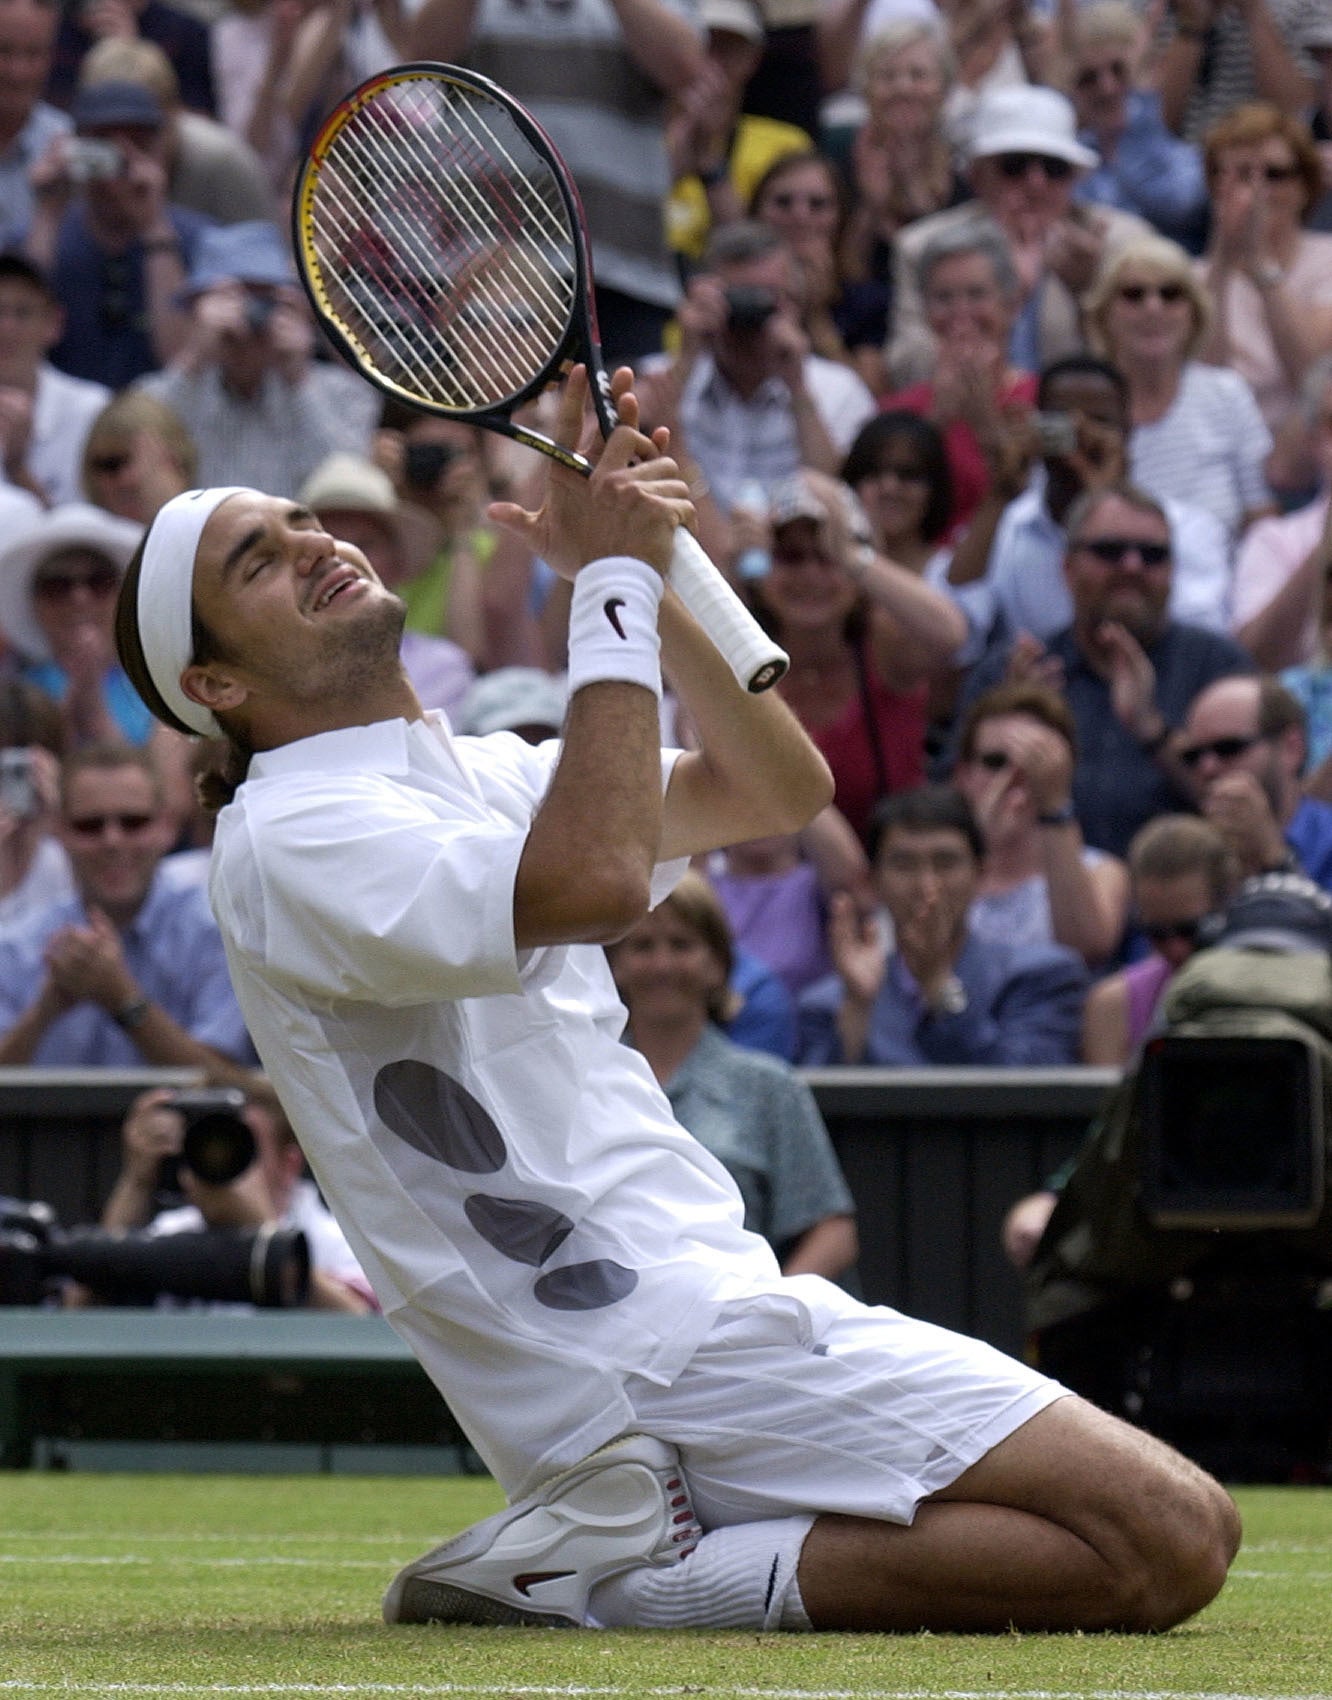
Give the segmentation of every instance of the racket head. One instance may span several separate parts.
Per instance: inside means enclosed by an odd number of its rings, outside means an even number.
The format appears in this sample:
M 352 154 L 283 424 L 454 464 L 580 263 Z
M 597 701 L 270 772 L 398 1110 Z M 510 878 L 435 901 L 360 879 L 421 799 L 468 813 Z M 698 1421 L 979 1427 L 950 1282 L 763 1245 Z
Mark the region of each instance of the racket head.
M 573 359 L 587 362 L 599 420 L 606 431 L 613 417 L 596 327 L 591 264 L 578 192 L 552 141 L 530 113 L 491 80 L 460 67 L 419 61 L 395 67 L 362 82 L 330 113 L 307 152 L 292 197 L 293 246 L 299 275 L 318 319 L 346 360 L 382 391 L 422 411 L 488 426 L 550 452 L 548 441 L 513 425 L 507 415 L 545 389 Z

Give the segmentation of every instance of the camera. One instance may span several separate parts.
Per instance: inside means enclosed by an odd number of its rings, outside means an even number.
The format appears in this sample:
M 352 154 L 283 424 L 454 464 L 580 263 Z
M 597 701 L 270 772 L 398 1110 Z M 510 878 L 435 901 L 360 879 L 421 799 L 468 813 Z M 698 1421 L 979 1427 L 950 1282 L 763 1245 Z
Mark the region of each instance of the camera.
M 408 487 L 417 492 L 428 494 L 432 492 L 445 469 L 457 459 L 461 451 L 446 443 L 428 442 L 410 442 L 405 445 L 403 477 Z
M 157 1181 L 162 1190 L 179 1192 L 179 1170 L 187 1167 L 198 1180 L 213 1186 L 227 1185 L 239 1177 L 254 1161 L 258 1150 L 253 1134 L 242 1115 L 246 1101 L 243 1093 L 234 1087 L 179 1092 L 165 1105 L 183 1116 L 185 1126 L 180 1156 L 164 1158 Z
M 1075 420 L 1069 414 L 1057 412 L 1036 412 L 1034 419 L 1037 439 L 1041 454 L 1049 456 L 1072 454 L 1077 444 L 1077 433 Z
M 114 143 L 94 137 L 75 136 L 70 140 L 65 163 L 66 174 L 72 182 L 84 184 L 112 179 L 120 175 L 123 165 L 122 150 Z
M 18 820 L 26 820 L 34 817 L 40 812 L 40 802 L 33 775 L 32 753 L 28 748 L 7 748 L 0 751 L 0 805 Z
M 263 334 L 267 329 L 274 313 L 276 303 L 272 298 L 247 291 L 245 299 L 244 312 L 246 328 L 251 334 L 258 335 Z
M 727 309 L 727 326 L 733 333 L 753 335 L 760 331 L 777 310 L 778 303 L 776 293 L 763 285 L 732 285 L 725 290 Z
M 267 1224 L 257 1229 L 200 1231 L 156 1236 L 142 1231 L 117 1233 L 91 1227 L 60 1231 L 47 1204 L 0 1197 L 0 1305 L 39 1305 L 55 1294 L 62 1279 L 75 1279 L 107 1302 L 147 1305 L 161 1294 L 219 1302 L 247 1303 L 266 1308 L 295 1308 L 308 1299 L 310 1262 L 309 1244 L 303 1231 Z

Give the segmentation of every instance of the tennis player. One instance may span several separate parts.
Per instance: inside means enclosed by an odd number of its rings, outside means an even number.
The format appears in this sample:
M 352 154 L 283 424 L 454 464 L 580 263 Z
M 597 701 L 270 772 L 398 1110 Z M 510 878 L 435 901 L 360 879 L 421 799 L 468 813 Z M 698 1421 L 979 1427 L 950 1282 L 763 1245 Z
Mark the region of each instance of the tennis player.
M 1174 1452 L 985 1345 L 853 1300 L 818 1277 L 782 1278 L 767 1244 L 742 1230 L 740 1197 L 722 1168 L 678 1126 L 643 1060 L 618 1042 L 624 1019 L 600 945 L 621 933 L 670 887 L 692 853 L 802 826 L 830 799 L 827 768 L 778 698 L 748 696 L 663 584 L 675 528 L 694 516 L 665 435 L 640 433 L 630 373 L 614 381 L 619 420 L 588 481 L 554 467 L 541 510 L 493 509 L 573 582 L 564 738 L 534 749 L 510 734 L 456 740 L 439 714 L 423 714 L 397 659 L 403 609 L 358 554 L 295 504 L 240 488 L 187 492 L 162 508 L 127 576 L 118 613 L 121 659 L 146 700 L 169 725 L 226 737 L 246 775 L 218 820 L 210 889 L 248 1027 L 324 1192 L 391 1322 L 416 1353 L 509 1497 L 509 1508 L 406 1566 L 384 1597 L 387 1620 L 853 1630 L 1162 1629 L 1198 1610 L 1219 1590 L 1239 1540 L 1236 1511 L 1222 1488 Z M 701 736 L 697 752 L 661 751 L 657 710 L 663 661 Z M 576 370 L 562 405 L 560 441 L 582 438 L 586 375 Z

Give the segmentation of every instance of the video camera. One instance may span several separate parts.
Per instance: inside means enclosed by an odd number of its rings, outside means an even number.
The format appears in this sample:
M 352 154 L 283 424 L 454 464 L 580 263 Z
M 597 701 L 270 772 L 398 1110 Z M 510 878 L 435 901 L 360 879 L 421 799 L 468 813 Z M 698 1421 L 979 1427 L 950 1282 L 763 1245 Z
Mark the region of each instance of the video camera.
M 311 1255 L 304 1232 L 271 1224 L 252 1229 L 188 1231 L 157 1236 L 141 1231 L 118 1233 L 91 1227 L 62 1231 L 45 1203 L 0 1197 L 0 1305 L 40 1305 L 57 1290 L 61 1279 L 77 1280 L 108 1302 L 148 1306 L 159 1294 L 220 1302 L 246 1303 L 265 1308 L 297 1308 L 307 1303 Z

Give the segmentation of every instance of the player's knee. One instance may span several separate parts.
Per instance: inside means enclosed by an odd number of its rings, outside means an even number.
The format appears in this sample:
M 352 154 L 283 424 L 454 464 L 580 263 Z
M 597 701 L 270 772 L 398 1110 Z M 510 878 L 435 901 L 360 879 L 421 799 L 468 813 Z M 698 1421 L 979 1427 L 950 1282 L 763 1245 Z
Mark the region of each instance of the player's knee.
M 1227 1492 L 1199 1470 L 1185 1480 L 1171 1480 L 1168 1493 L 1147 1492 L 1128 1510 L 1116 1578 L 1121 1627 L 1146 1631 L 1164 1631 L 1201 1611 L 1220 1592 L 1240 1542 L 1239 1513 Z

